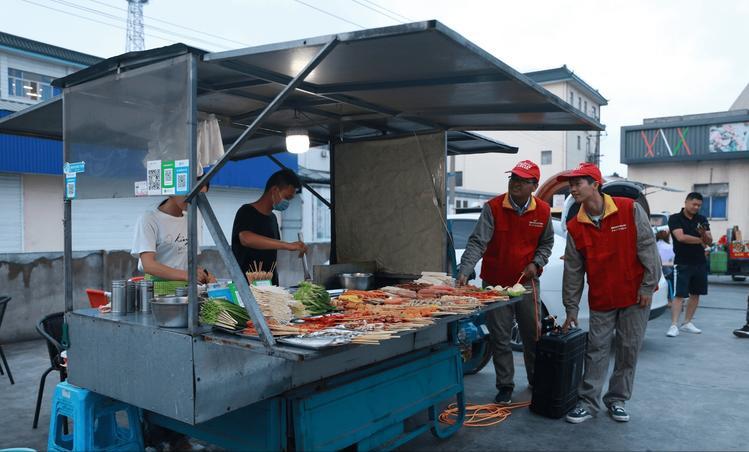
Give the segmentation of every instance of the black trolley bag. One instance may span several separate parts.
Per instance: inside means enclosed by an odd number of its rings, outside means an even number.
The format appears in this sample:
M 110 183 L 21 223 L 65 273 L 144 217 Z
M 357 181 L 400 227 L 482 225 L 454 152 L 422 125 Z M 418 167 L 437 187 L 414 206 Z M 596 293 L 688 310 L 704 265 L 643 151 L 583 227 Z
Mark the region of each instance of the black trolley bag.
M 582 376 L 584 357 L 587 341 L 587 333 L 579 328 L 569 329 L 566 334 L 559 331 L 553 331 L 542 335 L 536 346 L 536 350 L 533 391 L 530 409 L 535 413 L 552 418 L 561 418 L 576 406 L 578 398 L 578 389 Z

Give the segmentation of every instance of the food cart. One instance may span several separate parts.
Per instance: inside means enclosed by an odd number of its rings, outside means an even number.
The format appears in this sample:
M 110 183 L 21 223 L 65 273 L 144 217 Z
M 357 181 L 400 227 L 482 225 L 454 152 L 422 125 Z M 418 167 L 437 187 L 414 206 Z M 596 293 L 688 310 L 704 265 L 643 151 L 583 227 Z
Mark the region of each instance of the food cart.
M 451 427 L 438 424 L 437 409 L 453 398 L 464 413 L 462 369 L 457 334 L 458 315 L 439 318 L 429 326 L 401 334 L 378 345 L 352 345 L 316 350 L 280 343 L 273 336 L 234 257 L 206 196 L 199 190 L 230 160 L 265 158 L 283 150 L 287 130 L 305 128 L 312 145 L 328 145 L 331 157 L 331 201 L 320 199 L 331 208 L 332 236 L 330 266 L 315 267 L 315 280 L 330 287 L 334 274 L 355 270 L 375 270 L 380 285 L 410 280 L 423 271 L 448 271 L 449 237 L 446 225 L 446 155 L 476 152 L 501 152 L 513 149 L 465 131 L 470 130 L 601 130 L 603 126 L 435 20 L 209 54 L 181 44 L 114 57 L 54 82 L 63 89 L 62 97 L 6 118 L 0 125 L 3 132 L 63 139 L 67 168 L 64 213 L 64 285 L 70 383 L 143 409 L 150 421 L 230 449 L 290 449 L 393 448 L 430 429 L 438 437 L 447 437 L 461 427 L 462 417 Z M 149 314 L 110 315 L 91 309 L 73 310 L 73 286 L 71 205 L 78 199 L 132 197 L 140 195 L 184 194 L 188 197 L 189 303 L 188 329 L 159 328 Z M 246 338 L 212 329 L 198 322 L 197 261 L 198 211 L 205 223 L 259 335 Z M 198 182 L 197 124 L 208 113 L 218 118 L 227 151 Z M 167 185 L 163 172 L 166 167 L 173 169 Z

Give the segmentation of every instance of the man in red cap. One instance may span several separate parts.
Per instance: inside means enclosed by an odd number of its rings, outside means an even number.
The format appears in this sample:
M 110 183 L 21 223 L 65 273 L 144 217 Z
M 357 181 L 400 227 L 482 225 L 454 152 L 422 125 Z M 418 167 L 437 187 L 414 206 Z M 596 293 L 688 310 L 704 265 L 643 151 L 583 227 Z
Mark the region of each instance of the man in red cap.
M 493 310 L 487 317 L 491 340 L 498 393 L 494 400 L 498 403 L 510 404 L 514 385 L 514 365 L 510 341 L 514 317 L 517 321 L 524 348 L 524 359 L 529 386 L 533 384 L 536 340 L 538 340 L 540 308 L 537 295 L 539 290 L 538 276 L 551 255 L 554 239 L 553 227 L 550 218 L 550 205 L 532 195 L 538 186 L 540 171 L 536 164 L 527 159 L 518 163 L 510 172 L 508 192 L 492 199 L 484 205 L 481 215 L 462 256 L 458 280 L 459 284 L 465 284 L 479 259 L 483 258 L 481 276 L 485 286 L 490 285 L 512 286 L 521 280 L 531 289 L 521 302 Z
M 567 221 L 567 236 L 562 293 L 566 314 L 563 330 L 567 331 L 571 325 L 577 326 L 577 316 L 586 273 L 590 314 L 588 340 L 583 377 L 579 389 L 577 407 L 567 414 L 566 420 L 571 423 L 580 423 L 596 415 L 601 408 L 600 401 L 604 380 L 607 376 L 612 338 L 615 346 L 614 370 L 603 401 L 612 419 L 622 422 L 629 421 L 629 416 L 625 409 L 625 403 L 631 396 L 637 359 L 649 316 L 651 299 L 661 275 L 661 264 L 655 238 L 645 210 L 632 199 L 615 197 L 604 194 L 601 189 L 602 181 L 600 170 L 594 164 L 582 163 L 575 169 L 568 171 L 557 177 L 559 181 L 568 181 L 571 195 L 580 206 L 579 213 Z

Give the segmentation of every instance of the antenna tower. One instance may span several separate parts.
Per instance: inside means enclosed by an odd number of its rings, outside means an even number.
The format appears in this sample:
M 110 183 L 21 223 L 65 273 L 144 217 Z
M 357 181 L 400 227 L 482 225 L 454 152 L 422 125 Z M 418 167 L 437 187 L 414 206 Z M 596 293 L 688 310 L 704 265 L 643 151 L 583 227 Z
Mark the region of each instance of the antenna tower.
M 144 36 L 143 11 L 143 5 L 147 3 L 150 0 L 127 0 L 128 6 L 127 27 L 126 50 L 127 52 L 134 51 L 140 51 L 145 49 Z

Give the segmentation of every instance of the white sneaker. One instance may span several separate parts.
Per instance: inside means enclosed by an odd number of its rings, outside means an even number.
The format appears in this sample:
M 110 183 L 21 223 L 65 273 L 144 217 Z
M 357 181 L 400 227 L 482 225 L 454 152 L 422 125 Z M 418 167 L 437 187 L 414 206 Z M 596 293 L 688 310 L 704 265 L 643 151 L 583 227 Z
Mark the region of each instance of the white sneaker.
M 666 334 L 669 337 L 675 337 L 679 335 L 679 330 L 676 325 L 674 325 L 672 324 L 668 330 Z
M 680 330 L 686 332 L 696 334 L 700 334 L 702 331 L 695 326 L 692 322 L 690 322 L 683 324 L 680 328 Z

